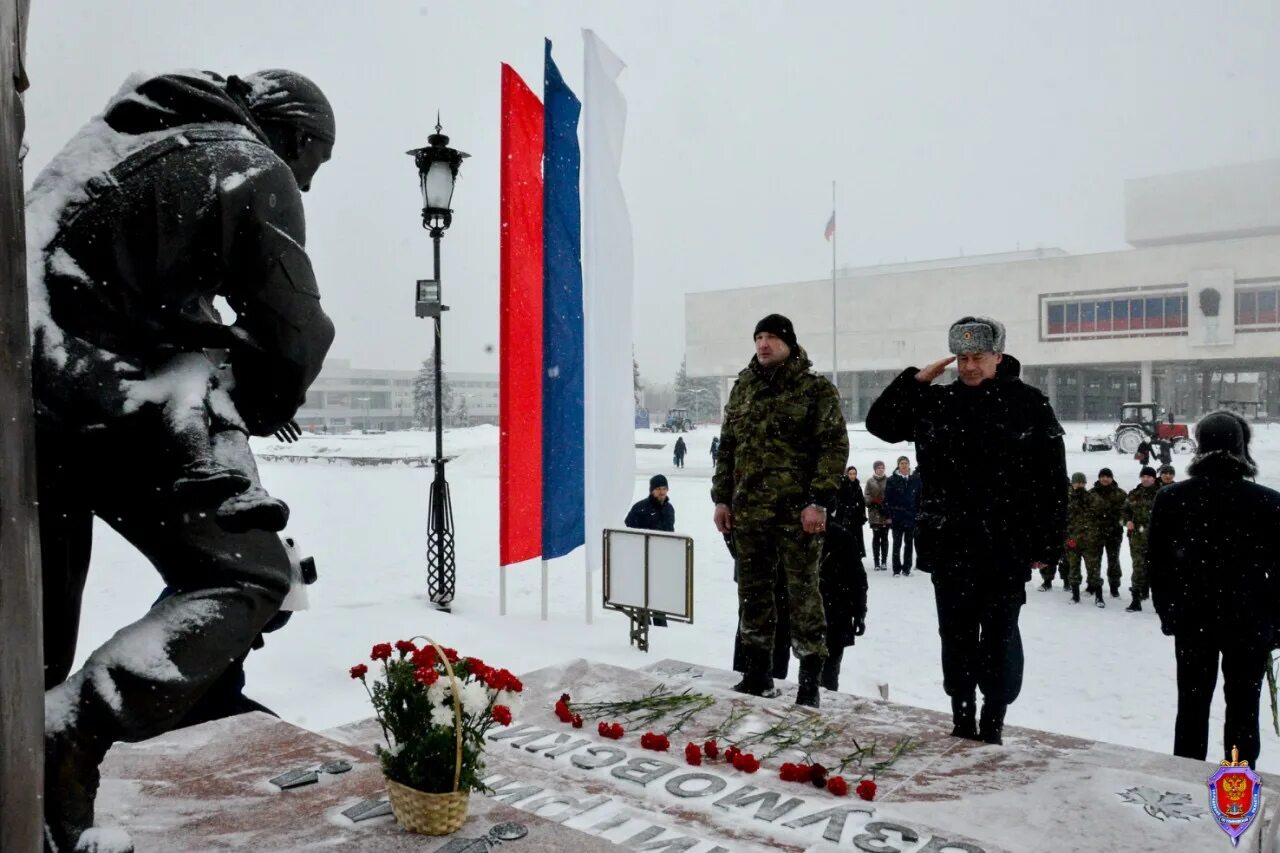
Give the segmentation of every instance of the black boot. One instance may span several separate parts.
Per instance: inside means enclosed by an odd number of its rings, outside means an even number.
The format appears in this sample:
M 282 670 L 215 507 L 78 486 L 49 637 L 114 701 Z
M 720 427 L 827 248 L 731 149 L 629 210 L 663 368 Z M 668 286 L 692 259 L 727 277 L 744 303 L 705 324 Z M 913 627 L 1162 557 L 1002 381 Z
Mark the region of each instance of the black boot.
M 1077 604 L 1081 602 L 1080 594 L 1080 590 L 1078 585 L 1071 587 L 1071 597 L 1072 603 Z
M 1105 608 L 1105 603 L 1101 586 L 1100 586 L 1095 589 L 1095 606 L 1099 608 Z
M 835 692 L 839 690 L 839 678 L 844 650 L 842 647 L 835 649 L 829 649 L 828 655 L 823 664 L 819 682 L 822 688 Z
M 972 694 L 965 697 L 951 697 L 954 725 L 950 736 L 975 740 L 979 739 L 976 721 L 976 701 Z
M 1002 744 L 1002 733 L 1007 705 L 990 701 L 984 701 L 979 722 L 979 739 L 986 743 L 1000 745 Z
M 1052 584 L 1051 580 L 1045 579 L 1039 589 L 1039 591 L 1050 591 L 1052 588 Z
M 820 705 L 819 688 L 819 678 L 823 668 L 824 659 L 821 655 L 811 654 L 801 658 L 799 669 L 799 686 L 795 704 L 817 709 Z
M 736 692 L 768 698 L 773 698 L 779 694 L 770 675 L 770 652 L 761 652 L 755 649 L 749 649 L 745 651 L 746 661 L 746 668 L 742 680 L 731 688 Z
M 1142 612 L 1141 597 L 1135 593 L 1129 606 L 1126 607 L 1126 612 Z
M 1119 584 L 1117 583 L 1110 583 L 1110 594 L 1112 598 L 1120 598 Z

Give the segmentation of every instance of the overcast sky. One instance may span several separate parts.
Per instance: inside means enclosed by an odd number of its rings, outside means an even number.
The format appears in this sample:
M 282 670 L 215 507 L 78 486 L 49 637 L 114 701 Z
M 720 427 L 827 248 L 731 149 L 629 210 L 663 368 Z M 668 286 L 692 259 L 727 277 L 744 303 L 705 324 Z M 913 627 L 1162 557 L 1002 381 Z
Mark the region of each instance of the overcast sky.
M 116 0 L 33 0 L 29 33 L 28 180 L 87 118 L 98 112 L 130 71 L 198 67 L 239 74 L 285 66 L 313 77 L 329 95 L 339 119 L 337 151 L 307 197 L 308 249 L 338 333 L 332 353 L 364 367 L 408 368 L 430 354 L 429 326 L 413 317 L 413 280 L 430 276 L 430 242 L 419 226 L 419 194 L 409 149 L 424 144 L 438 108 L 455 146 L 471 153 L 454 198 L 455 218 L 443 246 L 447 369 L 496 371 L 498 268 L 499 66 L 508 61 L 541 93 L 543 36 L 550 37 L 566 80 L 581 96 L 583 27 L 593 28 L 629 66 L 619 81 L 630 105 L 622 176 L 635 229 L 636 351 L 645 378 L 669 382 L 684 352 L 683 293 L 829 275 L 831 246 L 822 239 L 837 180 L 840 265 L 860 265 L 1051 246 L 1079 253 L 1123 248 L 1123 182 L 1126 178 L 1280 156 L 1280 5 L 1273 0 L 1218 2 L 775 2 L 655 0 L 644 2 L 339 2 Z

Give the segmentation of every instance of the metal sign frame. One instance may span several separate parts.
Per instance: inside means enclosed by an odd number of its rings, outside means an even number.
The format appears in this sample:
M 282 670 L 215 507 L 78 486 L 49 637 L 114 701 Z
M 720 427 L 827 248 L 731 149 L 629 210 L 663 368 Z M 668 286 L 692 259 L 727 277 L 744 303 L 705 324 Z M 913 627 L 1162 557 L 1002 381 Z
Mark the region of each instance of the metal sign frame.
M 630 619 L 630 642 L 644 652 L 648 651 L 648 629 L 653 615 L 661 615 L 672 621 L 694 624 L 694 543 L 692 537 L 664 532 L 627 528 L 623 529 L 604 529 L 602 536 L 603 569 L 602 588 L 602 606 L 606 609 L 626 613 Z M 650 541 L 655 538 L 684 540 L 685 546 L 685 612 L 674 612 L 650 606 Z M 615 603 L 610 600 L 612 588 L 612 567 L 610 540 L 614 536 L 638 536 L 644 538 L 643 579 L 643 606 L 638 606 Z

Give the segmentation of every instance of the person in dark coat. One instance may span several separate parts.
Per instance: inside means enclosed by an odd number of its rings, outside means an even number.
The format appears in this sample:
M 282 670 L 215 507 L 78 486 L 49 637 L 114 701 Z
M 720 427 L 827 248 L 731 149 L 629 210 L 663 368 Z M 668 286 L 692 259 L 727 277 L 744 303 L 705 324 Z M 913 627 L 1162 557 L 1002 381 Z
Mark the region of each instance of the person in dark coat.
M 687 446 L 682 436 L 678 437 L 674 447 L 673 460 L 675 467 L 680 468 L 684 468 L 684 459 L 687 453 Z
M 909 458 L 902 456 L 897 459 L 897 470 L 889 477 L 885 487 L 885 508 L 891 518 L 893 575 L 909 576 L 913 567 L 913 551 L 916 522 L 922 486 L 919 474 L 911 471 Z
M 1000 744 L 1007 706 L 1016 700 L 1022 685 L 1023 659 L 1018 619 L 1031 571 L 1057 564 L 1066 538 L 1066 474 L 1063 432 L 1044 393 L 1021 382 L 1019 362 L 1005 351 L 1005 326 L 989 317 L 964 317 L 949 328 L 950 356 L 920 369 L 908 368 L 890 384 L 867 412 L 867 431 L 887 442 L 914 441 L 923 488 L 917 522 L 917 543 L 923 568 L 932 573 L 941 640 L 943 685 L 952 702 L 955 735 Z M 952 361 L 957 363 L 958 380 L 946 385 L 931 385 Z M 980 722 L 975 720 L 975 688 L 984 696 Z
M 1149 466 L 1153 448 L 1151 444 L 1147 439 L 1143 439 L 1138 446 L 1133 458 L 1139 462 L 1140 466 L 1144 467 Z
M 710 448 L 710 452 L 713 468 L 716 465 L 719 451 L 719 436 L 712 437 Z
M 850 466 L 846 469 L 845 478 L 838 491 L 836 519 L 848 530 L 854 541 L 856 558 L 860 560 L 866 558 L 866 550 L 863 529 L 868 521 L 867 505 L 856 467 Z
M 1280 616 L 1280 493 L 1250 481 L 1258 470 L 1249 450 L 1251 431 L 1247 422 L 1233 413 L 1221 411 L 1206 415 L 1196 427 L 1197 455 L 1187 470 L 1189 479 L 1162 487 L 1155 495 L 1148 532 L 1146 567 L 1151 597 L 1165 635 L 1174 637 L 1177 672 L 1178 703 L 1173 754 L 1205 761 L 1209 739 L 1209 717 L 1220 661 L 1226 707 L 1222 755 L 1229 760 L 1234 746 L 1239 748 L 1240 757 L 1255 768 L 1260 748 L 1259 719 L 1260 690 L 1271 650 L 1278 647 L 1277 620 Z
M 651 477 L 649 496 L 633 505 L 624 522 L 626 527 L 631 528 L 670 532 L 674 532 L 675 518 L 674 507 L 668 497 L 669 490 L 668 481 L 664 475 L 659 474 Z M 653 614 L 651 622 L 658 627 L 665 627 L 669 624 L 667 618 L 660 614 Z
M 845 522 L 855 514 L 841 512 L 835 521 L 829 521 L 823 549 L 820 580 L 820 587 L 827 627 L 826 635 L 827 653 L 821 674 L 821 686 L 832 691 L 839 690 L 839 677 L 845 647 L 854 645 L 857 638 L 865 632 L 868 582 L 863 560 L 865 552 L 859 527 Z
M 248 432 L 264 437 L 287 426 L 319 371 L 334 334 L 306 254 L 302 194 L 333 150 L 335 122 L 331 107 L 315 83 L 293 72 L 274 70 L 239 79 L 189 71 L 130 81 L 37 177 L 27 197 L 29 282 L 33 313 L 33 374 L 46 671 L 45 838 L 58 849 L 72 850 L 93 823 L 99 764 L 112 742 L 148 739 L 171 729 L 249 646 L 278 610 L 290 587 L 290 560 L 278 536 L 265 530 L 225 531 L 210 514 L 182 512 L 169 497 L 182 462 L 163 439 L 163 425 L 145 409 L 119 416 L 125 382 L 144 383 L 158 362 L 212 348 L 228 350 L 230 397 Z M 114 635 L 71 676 L 95 514 L 141 551 L 178 592 Z M 121 383 L 83 382 L 86 356 L 111 365 Z M 238 314 L 233 326 L 223 327 L 211 305 L 221 295 Z
M 629 528 L 674 532 L 675 518 L 674 508 L 669 498 L 669 487 L 667 479 L 664 475 L 659 474 L 651 477 L 649 485 L 650 495 L 633 505 L 625 519 L 625 526 Z

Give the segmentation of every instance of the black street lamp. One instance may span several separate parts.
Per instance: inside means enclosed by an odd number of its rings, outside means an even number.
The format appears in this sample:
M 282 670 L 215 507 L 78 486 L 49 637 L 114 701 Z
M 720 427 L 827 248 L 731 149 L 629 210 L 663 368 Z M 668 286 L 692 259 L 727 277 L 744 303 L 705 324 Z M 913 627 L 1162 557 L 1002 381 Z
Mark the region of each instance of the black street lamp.
M 434 279 L 417 281 L 416 294 L 416 317 L 431 317 L 434 321 L 435 422 L 436 442 L 433 480 L 430 493 L 428 539 L 428 590 L 430 600 L 441 610 L 448 612 L 454 598 L 456 574 L 452 510 L 449 490 L 445 474 L 445 461 L 443 449 L 443 426 L 441 329 L 442 315 L 448 308 L 442 302 L 440 263 L 440 241 L 452 220 L 451 199 L 459 167 L 468 154 L 448 147 L 449 137 L 443 134 L 438 115 L 435 133 L 428 137 L 428 146 L 406 152 L 415 158 L 423 200 L 422 221 L 433 242 L 434 262 Z

